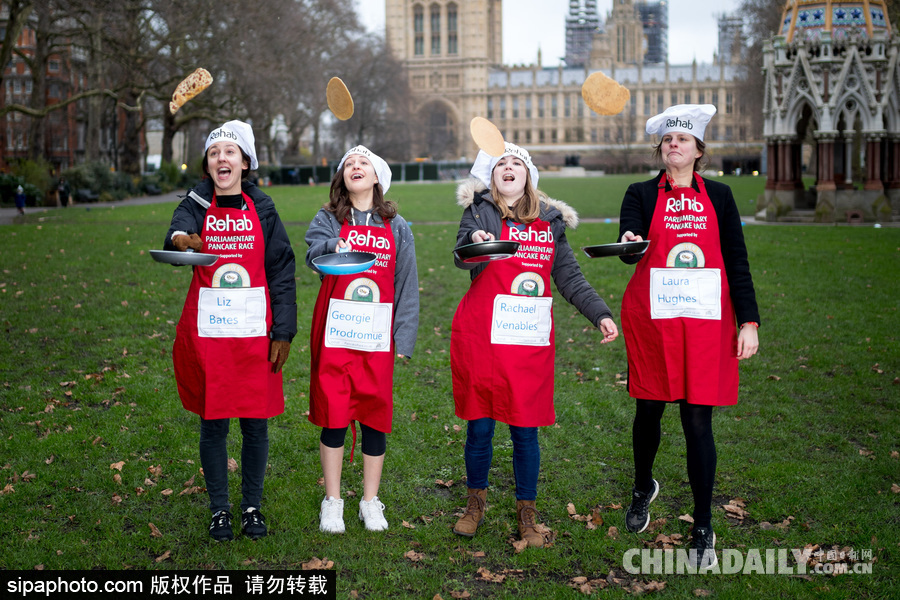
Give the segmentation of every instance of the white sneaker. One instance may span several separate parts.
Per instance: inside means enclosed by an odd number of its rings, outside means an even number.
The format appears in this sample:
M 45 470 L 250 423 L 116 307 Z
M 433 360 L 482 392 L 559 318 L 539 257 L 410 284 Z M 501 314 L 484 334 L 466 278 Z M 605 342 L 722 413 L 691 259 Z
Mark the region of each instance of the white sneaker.
M 343 499 L 337 498 L 331 498 L 330 501 L 327 497 L 321 502 L 320 517 L 320 531 L 328 533 L 345 533 L 345 527 L 343 519 L 343 507 L 344 503 Z
M 365 524 L 366 529 L 372 531 L 382 531 L 388 529 L 388 524 L 383 514 L 385 506 L 376 495 L 369 501 L 361 500 L 359 504 L 359 517 Z

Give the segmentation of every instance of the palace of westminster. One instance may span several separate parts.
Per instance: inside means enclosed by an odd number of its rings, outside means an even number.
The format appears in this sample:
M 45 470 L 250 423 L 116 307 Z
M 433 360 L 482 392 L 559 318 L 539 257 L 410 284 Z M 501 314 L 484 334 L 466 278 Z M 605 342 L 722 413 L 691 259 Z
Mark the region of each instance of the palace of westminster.
M 705 136 L 711 161 L 719 169 L 759 170 L 764 159 L 763 131 L 754 131 L 747 104 L 741 100 L 741 19 L 719 15 L 719 49 L 713 64 L 672 65 L 668 61 L 668 3 L 664 0 L 615 0 L 605 20 L 599 16 L 596 0 L 570 0 L 566 28 L 566 55 L 559 65 L 544 66 L 539 52 L 535 65 L 503 65 L 502 60 L 502 37 L 516 33 L 502 31 L 502 0 L 386 0 L 386 38 L 394 56 L 404 64 L 414 99 L 415 112 L 423 125 L 415 142 L 415 154 L 436 160 L 475 156 L 476 150 L 467 130 L 472 117 L 484 116 L 497 125 L 507 140 L 527 147 L 539 165 L 575 164 L 612 173 L 642 169 L 650 157 L 651 141 L 643 130 L 647 119 L 671 105 L 685 103 L 711 103 L 719 109 Z M 630 90 L 630 102 L 619 116 L 601 116 L 590 110 L 582 101 L 581 86 L 589 74 L 599 69 Z

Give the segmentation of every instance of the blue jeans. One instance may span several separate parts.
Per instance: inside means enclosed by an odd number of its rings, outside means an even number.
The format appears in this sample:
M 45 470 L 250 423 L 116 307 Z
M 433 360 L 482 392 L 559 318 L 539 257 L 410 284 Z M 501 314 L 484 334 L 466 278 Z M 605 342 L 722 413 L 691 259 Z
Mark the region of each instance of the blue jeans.
M 226 444 L 229 429 L 230 419 L 219 419 L 207 420 L 200 418 L 200 458 L 210 502 L 209 507 L 213 513 L 231 508 L 228 491 L 228 456 Z M 241 509 L 243 511 L 251 507 L 260 508 L 269 447 L 267 419 L 239 418 L 243 441 L 241 453 L 242 496 Z
M 536 500 L 538 478 L 540 467 L 540 450 L 537 439 L 538 427 L 520 427 L 509 425 L 510 433 L 513 444 L 513 467 L 516 486 L 516 500 Z M 492 441 L 496 421 L 489 418 L 468 421 L 465 451 L 465 461 L 468 487 L 474 489 L 484 489 L 488 487 L 488 472 L 491 466 L 493 450 Z

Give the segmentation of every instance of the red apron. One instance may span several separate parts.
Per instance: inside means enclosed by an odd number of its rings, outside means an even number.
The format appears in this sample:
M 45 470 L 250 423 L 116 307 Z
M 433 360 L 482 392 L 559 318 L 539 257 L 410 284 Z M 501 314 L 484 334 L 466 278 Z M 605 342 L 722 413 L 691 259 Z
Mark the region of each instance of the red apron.
M 352 250 L 376 253 L 378 258 L 373 266 L 365 272 L 349 275 L 326 275 L 322 281 L 314 310 L 310 339 L 311 356 L 309 421 L 320 427 L 343 428 L 356 420 L 378 431 L 390 433 L 392 424 L 394 352 L 392 330 L 396 249 L 390 221 L 386 220 L 383 227 L 343 225 L 340 236 L 350 244 Z
M 646 239 L 651 241 L 648 250 L 639 262 L 623 296 L 621 315 L 628 357 L 628 385 L 630 396 L 636 398 L 669 401 L 684 399 L 691 404 L 714 405 L 732 405 L 737 403 L 738 382 L 737 337 L 734 312 L 720 244 L 718 220 L 702 179 L 695 174 L 700 193 L 689 187 L 665 191 L 666 177 L 662 174 L 658 188 L 658 199 Z
M 285 412 L 281 373 L 273 373 L 272 363 L 268 361 L 270 346 L 268 334 L 273 324 L 265 268 L 265 246 L 264 235 L 253 201 L 244 193 L 247 210 L 217 207 L 215 196 L 206 213 L 201 233 L 205 253 L 221 255 L 212 266 L 194 266 L 193 277 L 177 329 L 173 352 L 174 369 L 179 392 L 184 408 L 206 419 L 235 418 L 268 418 Z
M 555 251 L 555 244 L 549 222 L 537 220 L 529 225 L 512 224 L 506 220 L 500 239 L 520 241 L 520 248 L 514 257 L 489 263 L 475 279 L 461 301 L 454 316 L 451 333 L 451 366 L 456 416 L 467 421 L 487 417 L 515 426 L 528 427 L 552 425 L 556 420 L 553 402 L 554 383 L 555 335 L 552 311 L 551 273 Z

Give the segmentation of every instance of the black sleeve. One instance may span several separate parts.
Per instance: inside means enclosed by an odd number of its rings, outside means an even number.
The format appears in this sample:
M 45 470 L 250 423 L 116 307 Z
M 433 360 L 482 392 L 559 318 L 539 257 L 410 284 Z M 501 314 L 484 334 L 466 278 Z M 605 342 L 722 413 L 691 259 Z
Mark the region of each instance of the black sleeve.
M 749 321 L 760 323 L 760 317 L 752 277 L 750 272 L 748 254 L 743 234 L 740 215 L 730 187 L 716 185 L 715 204 L 719 225 L 720 243 L 733 305 L 739 325 Z

